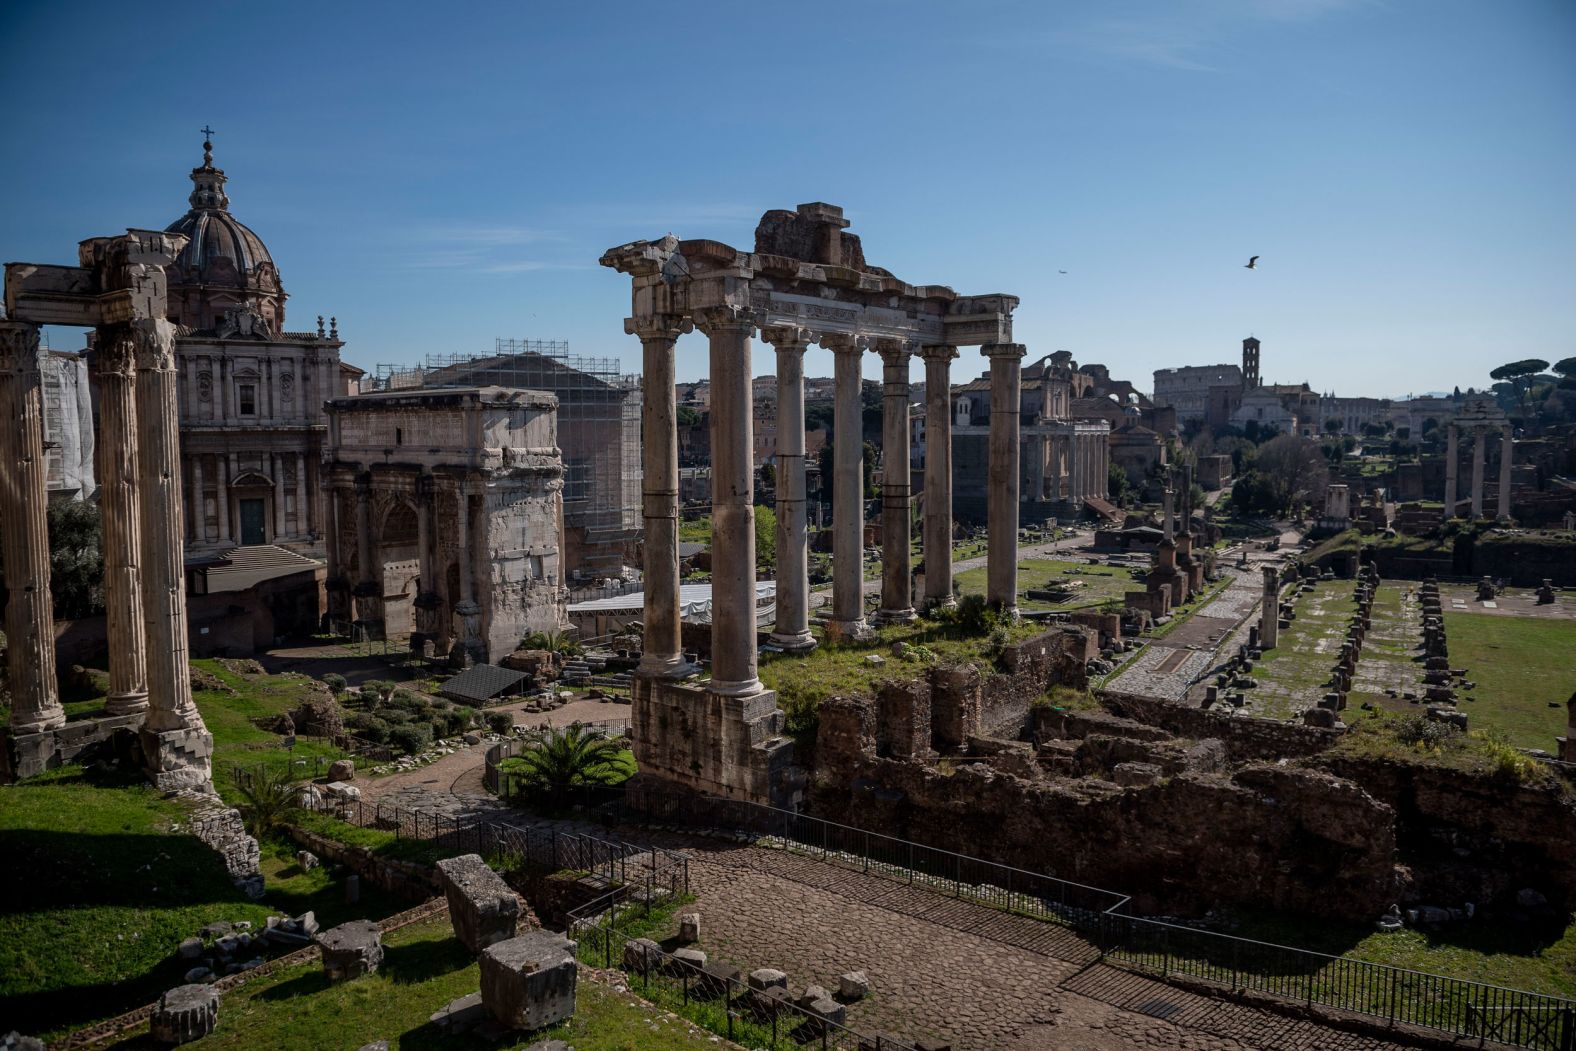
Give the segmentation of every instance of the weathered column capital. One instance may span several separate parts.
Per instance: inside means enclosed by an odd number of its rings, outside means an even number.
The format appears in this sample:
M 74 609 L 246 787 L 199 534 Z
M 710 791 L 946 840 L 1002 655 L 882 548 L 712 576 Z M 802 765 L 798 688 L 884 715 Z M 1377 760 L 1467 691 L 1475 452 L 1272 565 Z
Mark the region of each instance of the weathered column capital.
M 36 362 L 40 341 L 40 327 L 23 321 L 0 320 L 0 370 L 11 371 L 20 366 L 25 366 L 30 359 Z
M 162 318 L 144 318 L 131 321 L 129 325 L 132 343 L 135 349 L 136 365 L 139 370 L 173 371 L 176 367 L 175 346 L 175 325 Z
M 90 360 L 91 370 L 96 374 L 131 378 L 135 376 L 137 362 L 138 336 L 130 322 L 97 326 Z
M 760 312 L 736 305 L 725 304 L 699 309 L 693 316 L 694 325 L 706 334 L 727 329 L 746 329 L 750 333 L 760 326 L 763 316 Z
M 869 346 L 869 338 L 852 333 L 822 333 L 818 341 L 822 347 L 831 351 L 835 354 L 862 354 Z
M 815 341 L 815 334 L 805 327 L 793 325 L 769 325 L 761 328 L 761 339 L 775 347 L 779 352 L 796 350 L 802 353 L 806 350 L 809 344 Z
M 988 343 L 981 346 L 982 353 L 988 358 L 999 359 L 1021 360 L 1026 354 L 1026 346 L 1022 344 L 1010 343 Z
M 959 354 L 957 347 L 949 344 L 927 344 L 920 347 L 918 352 L 922 359 L 928 363 L 933 362 L 949 363 L 957 358 Z
M 626 318 L 624 325 L 626 334 L 638 336 L 642 341 L 653 340 L 675 340 L 681 335 L 691 332 L 695 326 L 690 319 L 681 315 L 667 314 L 654 314 Z
M 875 349 L 885 365 L 892 366 L 906 366 L 913 353 L 913 344 L 905 340 L 894 338 L 879 338 L 874 341 Z

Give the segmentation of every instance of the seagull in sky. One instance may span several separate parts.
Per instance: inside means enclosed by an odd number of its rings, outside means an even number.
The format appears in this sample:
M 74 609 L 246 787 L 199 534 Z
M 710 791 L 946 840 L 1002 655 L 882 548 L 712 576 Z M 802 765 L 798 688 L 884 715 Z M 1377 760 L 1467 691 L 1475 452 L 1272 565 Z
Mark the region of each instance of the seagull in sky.
M 1065 275 L 1069 272 L 1065 270 L 1058 270 L 1059 275 L 1060 274 Z
M 1245 268 L 1252 269 L 1256 269 L 1257 265 L 1258 255 L 1253 255 L 1250 259 L 1248 263 L 1244 264 Z

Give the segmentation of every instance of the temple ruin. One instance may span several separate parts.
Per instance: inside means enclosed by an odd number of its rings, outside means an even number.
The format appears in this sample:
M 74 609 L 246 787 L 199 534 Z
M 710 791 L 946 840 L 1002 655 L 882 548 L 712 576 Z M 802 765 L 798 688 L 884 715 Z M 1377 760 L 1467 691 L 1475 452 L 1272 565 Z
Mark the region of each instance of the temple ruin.
M 1012 343 L 1012 313 L 1020 300 L 1008 294 L 962 296 L 943 285 L 913 286 L 868 263 L 839 206 L 812 203 L 764 214 L 751 252 L 706 239 L 637 241 L 608 250 L 600 263 L 632 277 L 632 310 L 624 329 L 642 340 L 644 361 L 644 648 L 635 686 L 632 722 L 642 782 L 764 802 L 791 802 L 797 788 L 776 697 L 757 678 L 751 340 L 757 329 L 776 352 L 779 397 L 777 618 L 771 640 L 788 650 L 810 649 L 804 477 L 803 354 L 814 343 L 835 354 L 833 596 L 829 636 L 856 640 L 869 634 L 862 595 L 860 382 L 862 355 L 873 350 L 883 359 L 885 455 L 889 463 L 909 463 L 909 362 L 916 352 L 926 361 L 926 460 L 923 541 L 926 572 L 921 607 L 952 602 L 952 514 L 950 366 L 960 346 L 979 345 L 990 362 L 988 602 L 1007 613 L 1016 613 L 1022 344 Z M 696 327 L 709 337 L 713 479 L 713 565 L 712 678 L 697 684 L 683 652 L 679 601 L 677 432 L 674 381 L 676 340 Z M 887 472 L 882 491 L 883 570 L 878 622 L 904 622 L 916 617 L 910 565 L 910 487 L 906 472 Z
M 0 404 L 20 426 L 1 428 L 0 469 L 3 473 L 4 567 L 10 597 L 7 605 L 8 665 L 13 702 L 3 762 L 10 777 L 26 777 L 58 765 L 103 733 L 136 727 L 144 765 L 153 783 L 164 791 L 210 787 L 212 740 L 192 699 L 188 659 L 175 328 L 166 318 L 166 268 L 179 256 L 188 239 L 182 234 L 134 229 L 121 236 L 81 241 L 77 266 L 7 263 L 5 279 L 6 321 L 0 323 Z M 67 732 L 56 679 L 48 545 L 40 380 L 36 354 L 41 325 L 92 326 L 91 367 L 99 392 L 104 575 L 110 660 L 109 719 Z
M 1473 453 L 1470 498 L 1470 519 L 1477 520 L 1484 518 L 1484 492 L 1488 439 L 1497 434 L 1499 438 L 1499 479 L 1497 487 L 1497 520 L 1506 522 L 1510 520 L 1511 473 L 1513 464 L 1513 433 L 1509 420 L 1491 395 L 1472 395 L 1447 425 L 1446 481 L 1444 517 L 1449 520 L 1459 511 L 1458 482 L 1459 443 L 1463 432 L 1472 440 Z

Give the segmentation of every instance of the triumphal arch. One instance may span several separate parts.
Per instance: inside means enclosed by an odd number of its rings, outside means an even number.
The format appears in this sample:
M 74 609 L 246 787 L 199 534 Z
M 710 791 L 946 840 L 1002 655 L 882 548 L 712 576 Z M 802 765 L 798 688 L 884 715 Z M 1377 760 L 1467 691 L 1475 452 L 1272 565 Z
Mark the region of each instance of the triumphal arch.
M 147 772 L 161 790 L 210 787 L 212 740 L 192 699 L 189 670 L 174 326 L 166 318 L 166 270 L 187 243 L 184 235 L 132 229 L 122 236 L 93 238 L 80 243 L 77 267 L 9 262 L 5 275 L 5 319 L 0 326 L 0 475 L 3 479 L 4 567 L 9 594 L 6 616 L 12 706 L 5 766 L 13 776 L 27 776 L 57 764 L 85 730 L 67 731 L 56 680 L 42 437 L 42 404 L 37 356 L 39 325 L 92 326 L 90 365 L 99 394 L 100 498 L 110 681 L 108 716 L 119 725 L 137 725 Z
M 926 362 L 926 442 L 923 605 L 952 602 L 950 365 L 961 346 L 979 345 L 990 362 L 988 601 L 1013 613 L 1016 592 L 1021 364 L 1026 348 L 1012 341 L 1012 313 L 1020 300 L 1005 294 L 964 296 L 943 285 L 911 285 L 867 261 L 840 207 L 815 202 L 762 216 L 751 252 L 705 239 L 638 241 L 610 249 L 600 263 L 632 277 L 632 310 L 624 329 L 641 339 L 644 359 L 643 500 L 645 563 L 644 651 L 636 682 L 633 716 L 635 746 L 643 780 L 757 802 L 792 802 L 791 743 L 782 736 L 782 714 L 757 677 L 751 341 L 757 331 L 775 349 L 778 385 L 778 571 L 774 643 L 787 651 L 810 649 L 805 509 L 803 355 L 811 343 L 831 349 L 835 359 L 833 600 L 828 632 L 834 638 L 860 638 L 869 632 L 862 595 L 862 459 L 860 385 L 862 355 L 877 352 L 884 363 L 884 462 L 909 463 L 909 364 L 915 353 Z M 709 337 L 713 514 L 712 676 L 708 682 L 686 682 L 695 672 L 683 656 L 679 599 L 675 342 L 694 328 Z M 881 514 L 883 570 L 878 622 L 912 620 L 909 471 L 884 471 Z

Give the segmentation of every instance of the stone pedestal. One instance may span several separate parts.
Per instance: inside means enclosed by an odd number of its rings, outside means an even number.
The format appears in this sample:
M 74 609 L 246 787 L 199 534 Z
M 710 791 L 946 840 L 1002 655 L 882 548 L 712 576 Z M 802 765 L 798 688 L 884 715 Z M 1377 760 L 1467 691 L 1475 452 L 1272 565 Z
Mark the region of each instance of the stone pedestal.
M 554 931 L 534 930 L 524 935 L 496 943 L 484 949 L 480 957 L 481 996 L 488 1013 L 501 1024 L 519 1030 L 532 1031 L 555 1024 L 574 1015 L 578 969 L 574 954 L 575 943 Z
M 201 1039 L 213 1031 L 217 1022 L 219 1003 L 219 993 L 213 986 L 204 984 L 191 984 L 177 987 L 166 992 L 161 996 L 149 1020 L 150 1034 L 156 1042 L 169 1045 L 177 1045 Z
M 318 934 L 316 939 L 320 947 L 324 972 L 330 982 L 351 980 L 377 971 L 383 959 L 384 951 L 378 926 L 372 920 L 354 920 Z
M 669 788 L 784 807 L 795 806 L 805 775 L 794 763 L 793 742 L 784 734 L 784 719 L 773 690 L 746 696 L 728 696 L 704 688 L 706 684 L 636 678 L 631 705 L 631 737 L 640 772 L 630 786 L 635 795 L 648 791 L 659 796 Z
M 926 422 L 924 522 L 923 533 L 925 573 L 923 602 L 926 607 L 955 604 L 952 594 L 952 471 L 950 382 L 950 362 L 958 356 L 955 346 L 931 345 L 921 349 L 926 371 Z
M 448 904 L 451 920 L 456 936 L 469 952 L 478 953 L 489 945 L 515 937 L 520 904 L 512 888 L 477 854 L 440 860 L 437 866 Z

